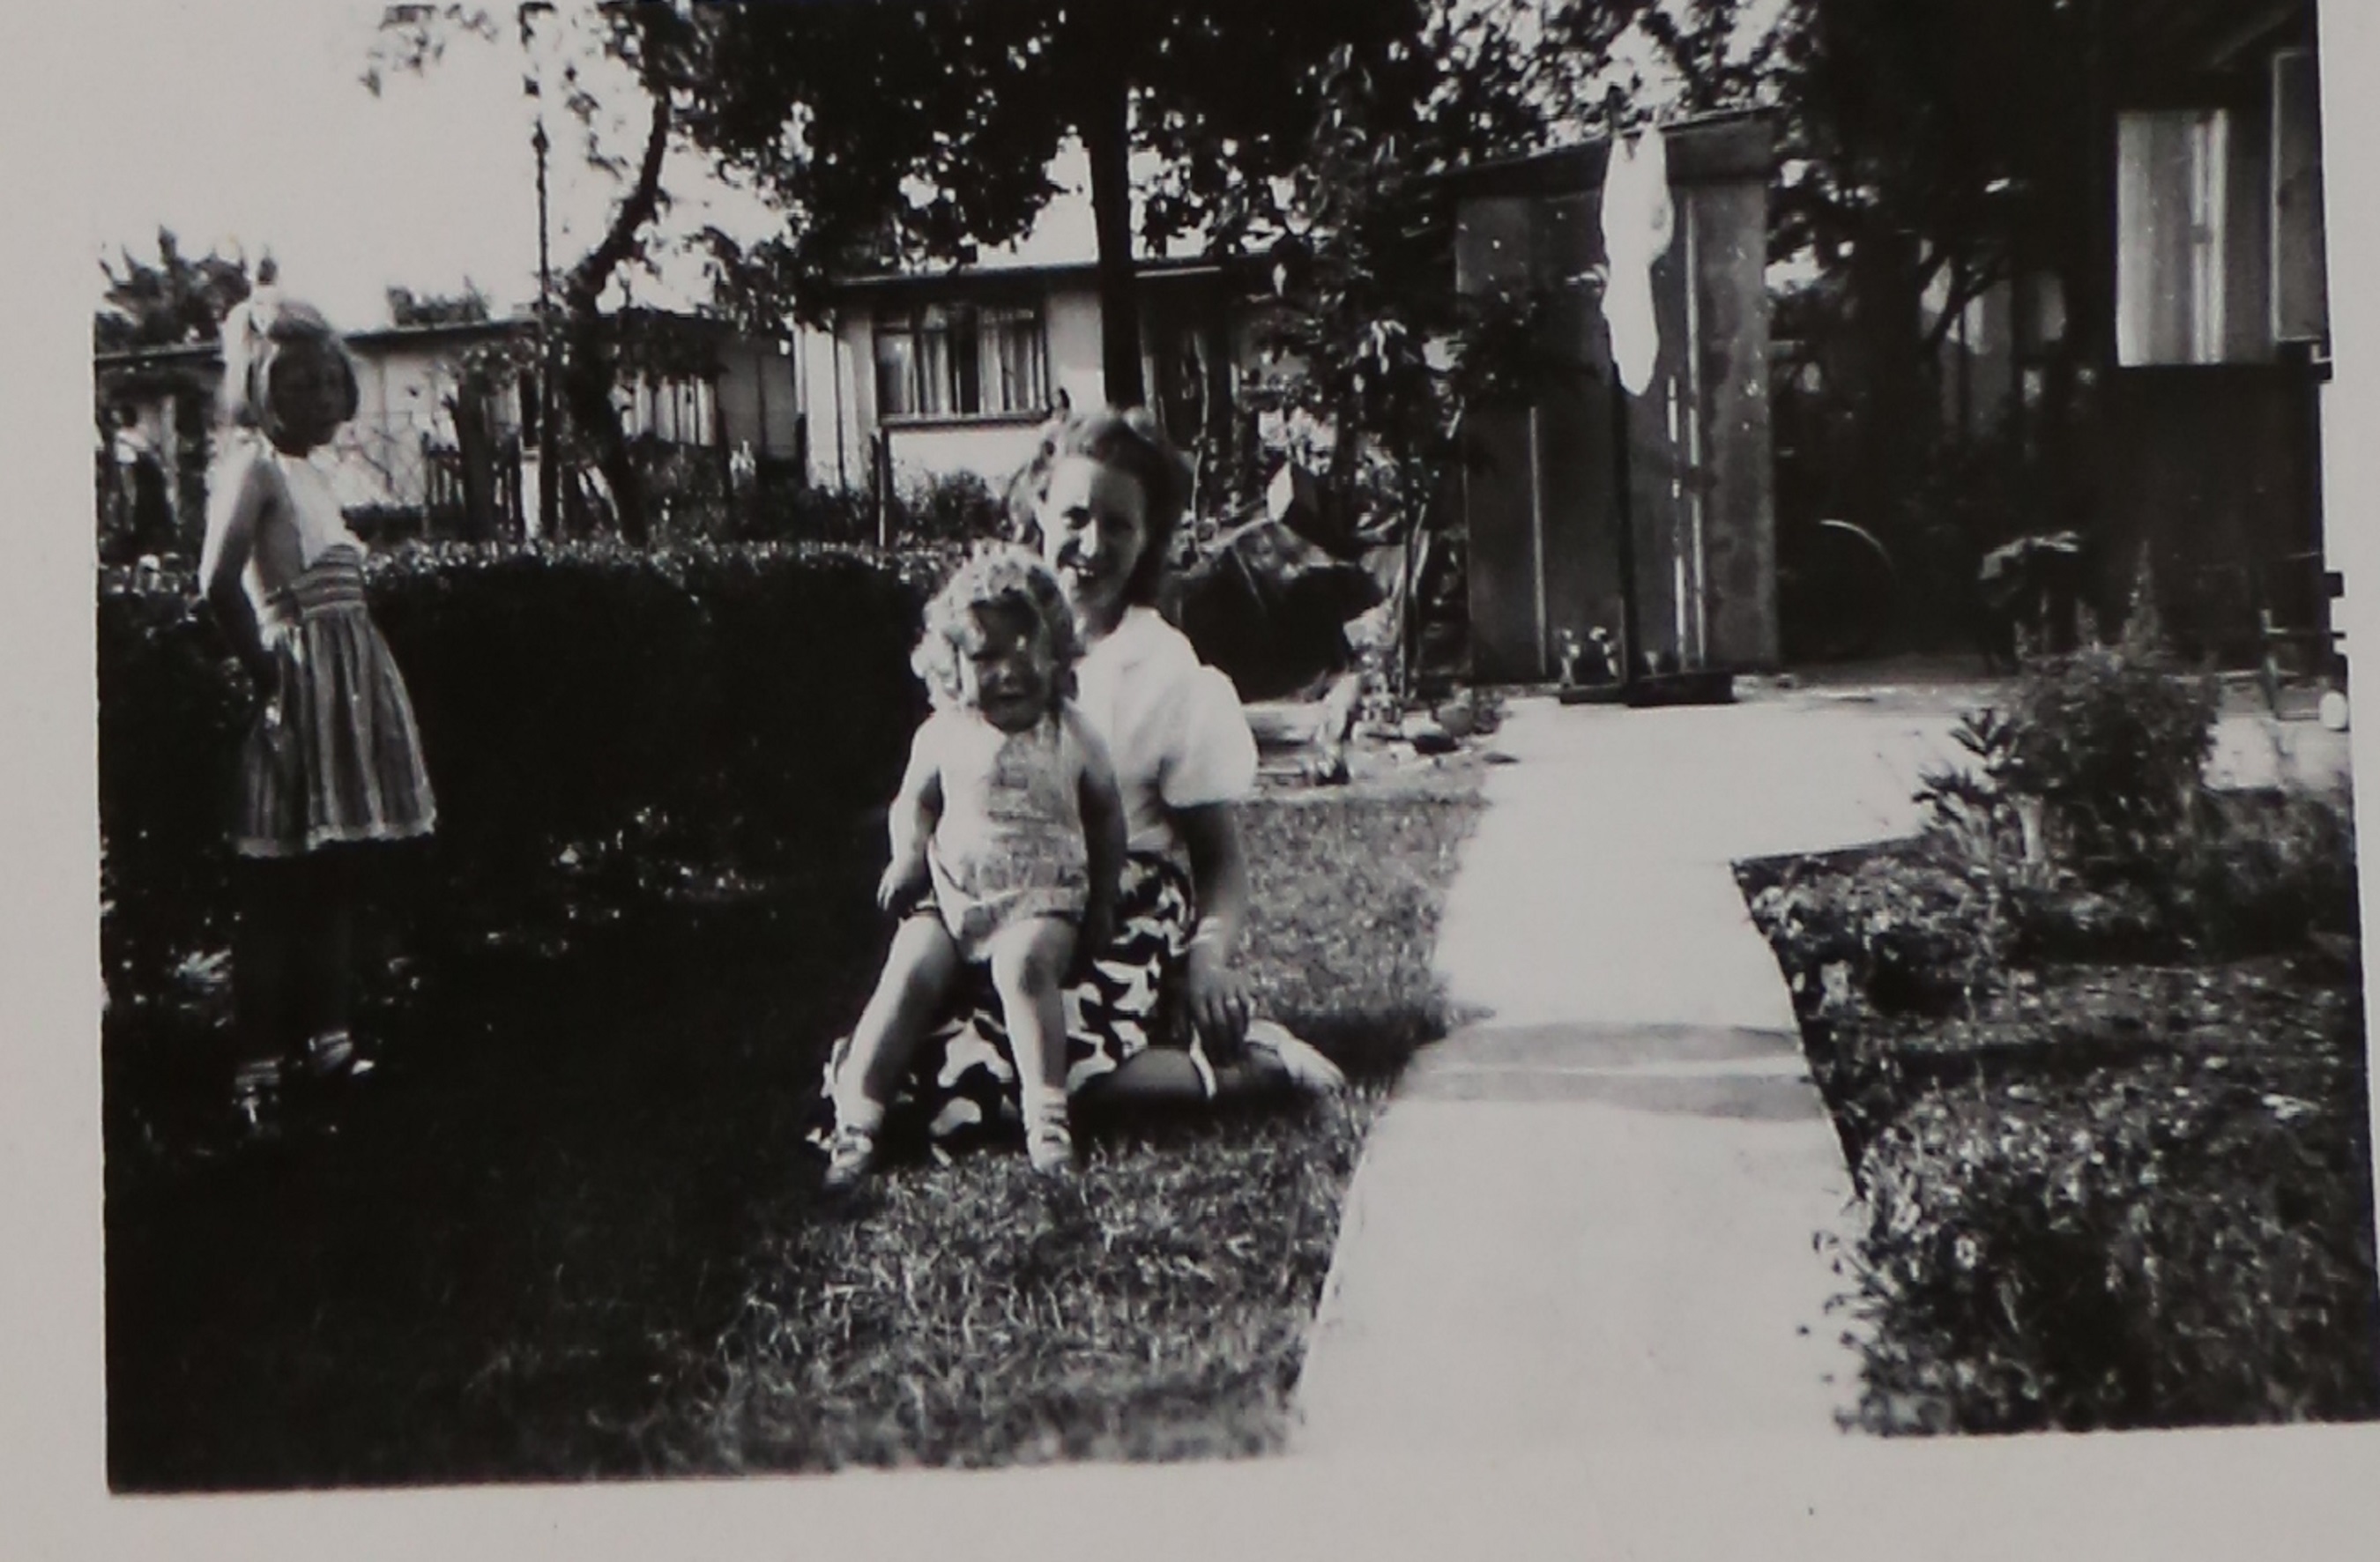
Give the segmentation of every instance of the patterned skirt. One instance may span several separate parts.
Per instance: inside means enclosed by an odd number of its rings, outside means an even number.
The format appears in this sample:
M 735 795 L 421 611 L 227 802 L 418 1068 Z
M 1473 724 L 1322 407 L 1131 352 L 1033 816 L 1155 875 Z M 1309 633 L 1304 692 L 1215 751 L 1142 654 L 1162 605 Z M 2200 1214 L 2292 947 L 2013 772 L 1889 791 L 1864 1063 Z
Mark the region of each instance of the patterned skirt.
M 361 562 L 351 551 L 339 547 L 268 599 L 262 630 L 276 664 L 275 684 L 250 728 L 242 750 L 235 847 L 243 856 L 294 856 L 334 843 L 399 840 L 424 835 L 435 827 L 435 805 L 409 700 L 402 677 L 367 609 Z
M 1126 858 L 1115 914 L 1116 932 L 1084 980 L 1064 992 L 1062 1002 L 1067 1034 L 1067 1088 L 1072 1094 L 1150 1046 L 1196 1046 L 1179 1017 L 1177 988 L 1196 916 L 1187 870 L 1170 857 L 1135 853 Z M 917 1114 L 936 1144 L 955 1144 L 1018 1118 L 1018 1079 L 1001 1008 L 985 966 L 964 967 L 938 1021 L 917 1048 L 903 1089 L 889 1108 L 899 1116 Z M 849 1047 L 848 1035 L 834 1042 L 826 1068 L 820 1107 L 823 1127 L 812 1139 L 822 1144 L 832 1126 L 832 1084 Z

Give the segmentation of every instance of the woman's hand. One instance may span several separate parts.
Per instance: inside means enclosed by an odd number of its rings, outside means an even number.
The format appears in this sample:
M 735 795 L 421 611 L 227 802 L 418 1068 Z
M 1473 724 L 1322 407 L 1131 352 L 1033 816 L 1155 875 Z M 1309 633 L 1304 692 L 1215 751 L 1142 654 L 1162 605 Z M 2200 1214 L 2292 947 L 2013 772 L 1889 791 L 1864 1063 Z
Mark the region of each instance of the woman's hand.
M 1212 1061 L 1228 1062 L 1238 1056 L 1253 1012 L 1253 995 L 1245 977 L 1231 966 L 1220 945 L 1194 942 L 1187 954 L 1183 998 L 1187 1016 L 1196 1026 Z
M 915 906 L 929 889 L 928 868 L 922 854 L 895 857 L 880 877 L 877 893 L 877 902 L 881 911 L 900 915 Z

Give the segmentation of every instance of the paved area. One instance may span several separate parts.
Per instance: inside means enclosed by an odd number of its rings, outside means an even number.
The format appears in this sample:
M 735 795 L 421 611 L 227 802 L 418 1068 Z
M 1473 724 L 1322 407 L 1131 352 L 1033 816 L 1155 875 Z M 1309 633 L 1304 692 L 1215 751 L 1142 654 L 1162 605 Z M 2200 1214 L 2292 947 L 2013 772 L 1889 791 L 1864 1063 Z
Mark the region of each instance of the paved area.
M 1828 1302 L 1842 1288 L 1819 1239 L 1852 1232 L 1852 1191 L 1833 1128 L 1806 1070 L 1787 992 L 1731 877 L 1737 858 L 1872 843 L 1918 828 L 1912 794 L 1924 769 L 1961 757 L 1949 734 L 1957 714 L 1993 691 L 1967 684 L 1747 690 L 1735 706 L 1643 711 L 1516 700 L 1496 744 L 1513 762 L 1489 772 L 1487 812 L 1450 894 L 1437 959 L 1454 1001 L 1478 1018 L 1420 1056 L 1375 1130 L 1354 1180 L 1299 1389 L 1294 1450 L 1311 1454 L 1512 1451 L 1631 1434 L 1831 1435 L 1856 1393 L 1856 1360 Z M 2345 776 L 2345 736 L 2238 710 L 2224 719 L 2215 771 L 2228 784 L 2324 783 Z

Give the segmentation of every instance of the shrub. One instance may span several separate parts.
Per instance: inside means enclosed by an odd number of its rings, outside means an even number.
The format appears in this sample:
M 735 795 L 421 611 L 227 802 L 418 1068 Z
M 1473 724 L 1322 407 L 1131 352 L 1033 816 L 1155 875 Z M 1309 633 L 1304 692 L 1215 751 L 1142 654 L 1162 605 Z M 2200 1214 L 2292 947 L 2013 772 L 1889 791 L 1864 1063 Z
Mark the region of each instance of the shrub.
M 1884 1326 L 1867 1344 L 1866 1414 L 1878 1429 L 1985 1432 L 2131 1427 L 2369 1414 L 2380 1394 L 2371 1358 L 2373 1252 L 2359 1091 L 2342 1091 L 2316 1105 L 2260 1090 L 2257 1083 L 2164 1068 L 2096 1076 L 2082 1103 L 2058 1108 L 1949 1090 L 1916 1100 L 1876 1139 L 1861 1168 L 1871 1224 L 1852 1261 L 1864 1306 Z M 2335 1152 L 2314 1162 L 2311 1144 Z
M 2203 766 L 2213 746 L 2216 703 L 2211 680 L 2178 675 L 2125 650 L 2093 648 L 2031 666 L 2021 681 L 2009 720 L 2012 731 L 2002 783 L 2010 792 L 2041 802 L 2052 853 L 2079 868 L 2129 872 L 2155 863 L 2168 851 L 2197 805 Z
M 2175 860 L 2169 914 L 2188 942 L 2208 954 L 2246 955 L 2300 949 L 2322 935 L 2346 940 L 2356 938 L 2360 923 L 2353 828 L 2343 800 L 2274 792 L 2211 797 L 2183 838 Z
M 877 524 L 873 496 L 856 489 L 764 484 L 738 503 L 732 535 L 738 542 L 864 544 L 876 539 Z
M 419 547 L 374 557 L 369 579 L 374 612 L 409 684 L 442 814 L 432 872 L 443 916 L 493 919 L 549 881 L 562 855 L 600 856 L 628 845 L 763 867 L 793 864 L 851 831 L 856 816 L 890 793 L 923 699 L 905 664 L 932 559 L 884 561 L 851 552 L 699 545 L 657 553 L 597 544 L 563 547 Z M 111 992 L 152 990 L 174 962 L 221 937 L 234 765 L 248 706 L 240 673 L 194 599 L 187 570 L 147 583 L 119 570 L 103 575 L 99 606 L 100 780 L 105 951 Z
M 897 537 L 939 543 L 1005 538 L 1009 531 L 1004 501 L 982 477 L 968 471 L 932 475 L 910 486 L 898 497 L 895 521 Z

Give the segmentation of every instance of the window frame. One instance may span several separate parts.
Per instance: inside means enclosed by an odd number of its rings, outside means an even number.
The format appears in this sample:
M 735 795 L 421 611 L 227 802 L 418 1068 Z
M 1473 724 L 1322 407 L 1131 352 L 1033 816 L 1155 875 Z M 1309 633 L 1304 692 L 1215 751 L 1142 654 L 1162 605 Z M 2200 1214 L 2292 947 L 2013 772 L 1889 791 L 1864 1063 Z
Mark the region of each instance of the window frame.
M 879 304 L 870 314 L 870 357 L 874 369 L 874 405 L 879 425 L 944 425 L 1038 420 L 1047 413 L 1050 394 L 1047 307 L 1041 299 L 1010 294 L 978 298 L 933 297 Z M 1008 332 L 1007 342 L 1021 334 L 1030 346 L 1019 384 L 1011 385 L 1010 360 L 997 349 L 994 332 Z M 888 344 L 905 342 L 898 376 L 888 374 Z M 888 398 L 889 381 L 898 385 L 898 398 Z M 927 344 L 940 340 L 938 352 Z

